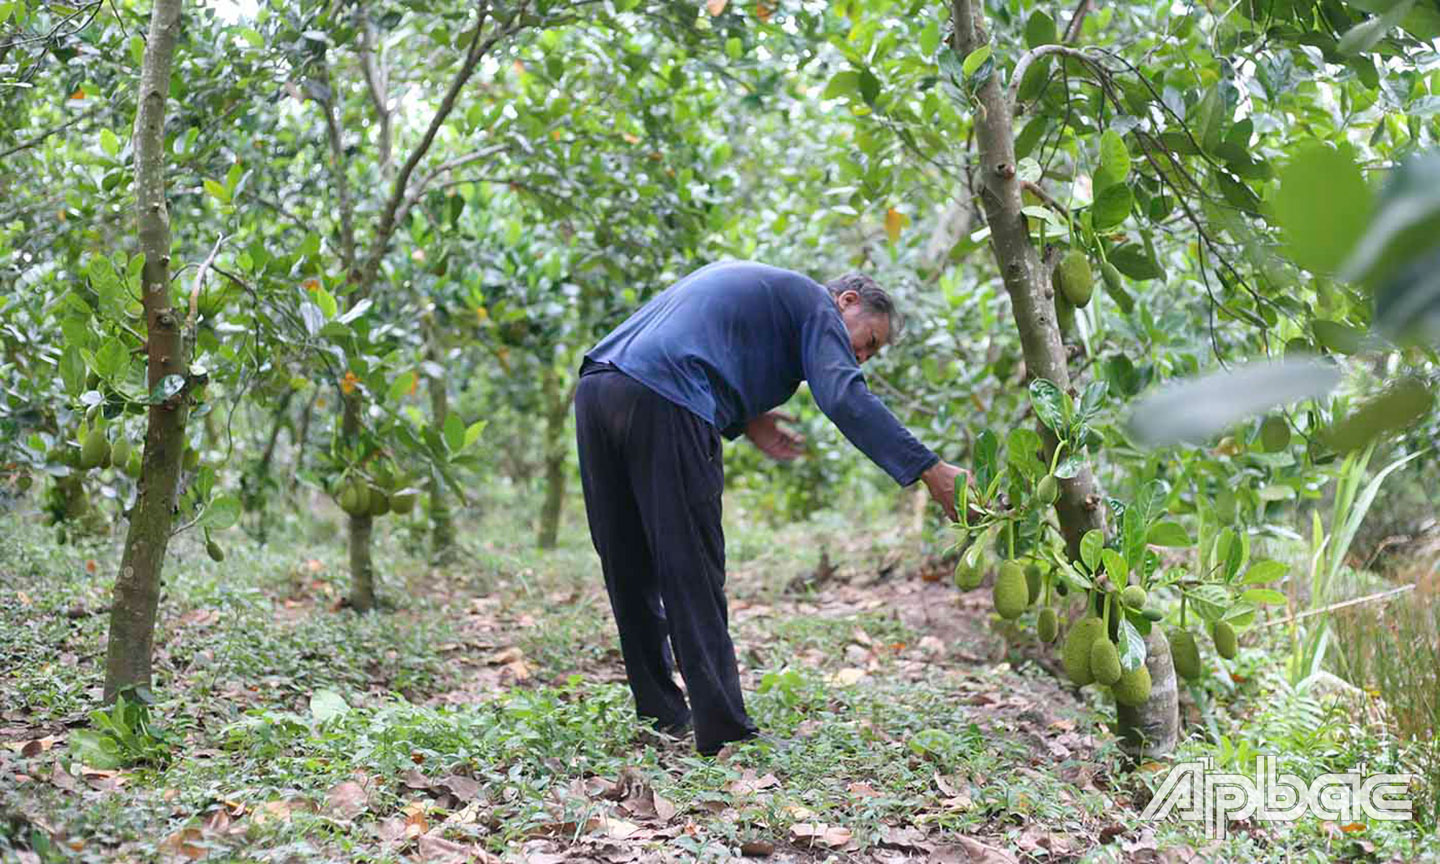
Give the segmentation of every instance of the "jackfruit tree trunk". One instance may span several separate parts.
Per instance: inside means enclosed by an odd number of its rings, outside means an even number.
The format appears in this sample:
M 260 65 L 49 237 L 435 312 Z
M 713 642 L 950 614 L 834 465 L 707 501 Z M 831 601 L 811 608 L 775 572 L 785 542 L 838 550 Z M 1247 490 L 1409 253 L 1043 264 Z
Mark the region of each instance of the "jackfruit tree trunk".
M 358 612 L 371 612 L 376 606 L 375 578 L 371 546 L 373 517 L 368 512 L 348 515 L 349 537 L 349 557 L 352 581 L 348 604 Z M 342 440 L 349 442 L 358 441 L 360 434 L 362 401 L 358 390 L 343 396 Z
M 300 474 L 304 467 L 306 450 L 310 427 L 316 403 L 319 397 L 320 391 L 318 387 L 303 409 L 294 440 L 295 452 L 294 464 L 289 487 L 292 494 L 298 487 Z
M 432 560 L 437 564 L 452 564 L 457 557 L 452 511 L 449 497 L 439 477 L 434 475 L 429 493 L 431 526 Z M 448 413 L 448 395 L 446 378 L 442 375 L 432 375 L 428 382 L 433 424 L 435 429 L 443 429 Z M 426 354 L 429 361 L 443 370 L 442 357 L 437 344 L 438 336 L 432 325 L 426 327 Z
M 545 408 L 544 455 L 545 475 L 545 493 L 539 528 L 538 544 L 541 549 L 553 549 L 557 544 L 559 526 L 565 492 L 567 451 L 565 433 L 570 395 L 561 393 L 559 377 L 553 369 L 548 369 L 542 378 L 542 392 Z
M 1146 639 L 1147 653 L 1146 666 L 1150 673 L 1152 684 L 1151 694 L 1145 705 L 1136 708 L 1117 704 L 1117 729 L 1121 750 L 1134 762 L 1166 756 L 1177 747 L 1179 734 L 1178 685 L 1168 640 L 1159 626 L 1154 626 Z
M 997 75 L 992 75 L 979 86 L 973 120 L 979 158 L 974 168 L 977 189 L 991 230 L 991 245 L 1009 298 L 1028 373 L 1032 378 L 1047 378 L 1065 392 L 1073 392 L 1049 277 L 1030 238 L 1027 218 L 1022 211 L 1021 182 L 1016 169 L 1012 107 Z M 1099 487 L 1088 464 L 1073 478 L 1061 481 L 1057 512 L 1070 557 L 1078 560 L 1080 540 L 1089 530 L 1106 528 Z M 1152 670 L 1153 697 L 1144 707 L 1121 714 L 1121 737 L 1147 729 L 1176 728 L 1175 680 L 1167 649 L 1161 678 Z M 967 0 L 952 0 L 952 48 L 961 60 L 988 42 L 982 10 Z M 1058 443 L 1053 433 L 1040 427 L 1047 460 Z M 1171 693 L 1168 700 L 1157 694 Z
M 170 538 L 183 452 L 188 386 L 149 406 L 137 502 L 133 508 L 114 590 L 108 638 L 104 700 L 109 703 L 126 687 L 151 687 L 153 637 L 164 560 Z M 158 386 L 167 381 L 188 382 L 188 365 L 180 313 L 171 307 L 169 270 L 171 239 L 164 178 L 164 126 L 173 57 L 181 20 L 181 0 L 155 0 L 142 63 L 136 117 L 133 129 L 137 228 L 143 261 L 142 299 L 146 328 L 149 390 L 167 393 L 171 388 Z

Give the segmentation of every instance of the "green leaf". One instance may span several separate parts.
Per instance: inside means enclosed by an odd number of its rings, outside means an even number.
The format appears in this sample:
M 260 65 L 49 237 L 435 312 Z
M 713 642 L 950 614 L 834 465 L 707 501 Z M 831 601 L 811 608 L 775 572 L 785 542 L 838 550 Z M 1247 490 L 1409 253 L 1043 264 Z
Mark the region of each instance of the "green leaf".
M 1203 584 L 1185 590 L 1185 595 L 1188 599 L 1190 608 L 1204 620 L 1210 622 L 1219 621 L 1231 605 L 1229 592 L 1222 586 L 1215 584 Z
M 246 27 L 242 27 L 239 31 L 241 37 L 253 48 L 263 48 L 265 43 L 264 36 L 252 28 Z
M 1113 584 L 1117 587 L 1127 585 L 1130 567 L 1125 557 L 1114 549 L 1106 548 L 1101 551 L 1101 565 Z
M 977 436 L 974 448 L 974 473 L 977 487 L 986 490 L 997 475 L 997 458 L 999 443 L 995 434 L 989 429 L 984 429 Z
M 739 37 L 729 37 L 725 43 L 725 50 L 728 57 L 733 60 L 738 60 L 742 59 L 744 51 L 743 42 Z
M 316 304 L 327 320 L 336 318 L 338 310 L 338 305 L 336 300 L 332 294 L 322 287 L 316 286 L 312 293 Z
M 108 156 L 115 157 L 119 152 L 121 145 L 120 139 L 109 129 L 102 129 L 100 135 L 99 141 L 102 149 Z
M 1147 656 L 1147 648 L 1144 638 L 1130 621 L 1126 618 L 1122 618 L 1119 624 L 1117 648 L 1119 654 L 1122 670 L 1127 671 L 1133 671 L 1146 662 Z
M 145 47 L 145 42 L 143 38 L 138 35 L 130 36 L 129 45 L 132 62 L 137 68 L 142 66 L 143 62 Z
M 388 389 L 388 396 L 390 401 L 397 402 L 410 392 L 416 381 L 416 373 L 412 370 L 401 374 L 394 379 Z
M 311 714 L 315 721 L 322 724 L 328 721 L 345 715 L 350 711 L 350 707 L 344 698 L 336 692 L 328 689 L 314 691 L 310 699 L 310 708 Z
M 207 178 L 202 182 L 205 189 L 210 195 L 218 200 L 223 204 L 229 204 L 231 200 L 231 196 L 229 190 L 222 184 L 218 182 Z
M 1344 354 L 1357 354 L 1365 349 L 1366 333 L 1358 328 L 1328 320 L 1316 319 L 1310 323 L 1317 343 L 1322 347 L 1334 352 Z
M 1037 454 L 1041 446 L 1040 436 L 1033 429 L 1022 427 L 1013 428 L 1007 435 L 1006 446 L 1007 463 L 1018 475 L 1034 480 L 1044 475 L 1047 466 L 1041 460 Z
M 922 32 L 919 38 L 919 45 L 922 55 L 927 59 L 933 56 L 938 47 L 940 39 L 940 32 L 938 22 L 933 16 Z
M 1130 172 L 1130 156 L 1123 137 L 1113 129 L 1106 129 L 1101 136 L 1100 148 L 1101 166 L 1107 177 L 1113 178 L 1115 182 L 1123 182 Z
M 1043 11 L 1037 10 L 1031 14 L 1026 23 L 1025 32 L 1025 39 L 1027 47 L 1032 49 L 1042 45 L 1058 43 L 1057 27 L 1053 19 Z
M 1032 405 L 1037 416 L 1043 424 L 1059 435 L 1063 435 L 1068 424 L 1064 410 L 1064 395 L 1054 383 L 1045 378 L 1035 378 L 1031 383 L 1029 388 Z
M 84 389 L 86 377 L 86 364 L 77 346 L 69 345 L 61 355 L 59 363 L 59 370 L 67 392 L 72 398 L 78 396 Z
M 149 396 L 149 404 L 161 404 L 183 390 L 185 386 L 185 377 L 177 374 L 171 374 L 163 377 L 152 390 Z
M 868 69 L 860 70 L 858 81 L 859 91 L 864 101 L 869 105 L 873 105 L 879 97 L 881 90 L 881 81 Z
M 1356 54 L 1369 51 L 1393 29 L 1403 21 L 1415 4 L 1415 0 L 1400 0 L 1384 12 L 1350 28 L 1337 43 L 1336 50 L 1342 54 Z
M 1288 572 L 1288 566 L 1281 562 L 1273 560 L 1262 560 L 1254 563 L 1248 570 L 1243 583 L 1251 585 L 1269 583 L 1281 578 Z
M 232 195 L 244 174 L 243 166 L 237 160 L 230 168 L 227 172 L 225 180 L 225 186 L 228 192 Z
M 1245 591 L 1241 594 L 1241 600 L 1258 606 L 1263 605 L 1285 605 L 1287 598 L 1281 592 L 1271 589 L 1252 588 Z
M 468 448 L 474 445 L 478 441 L 487 425 L 488 421 L 481 420 L 473 423 L 465 430 L 463 445 L 464 448 Z
M 453 453 L 458 453 L 464 448 L 466 428 L 464 423 L 456 413 L 450 412 L 446 417 L 443 427 L 444 440 L 449 451 Z
M 1083 536 L 1080 545 L 1081 560 L 1092 573 L 1097 571 L 1101 562 L 1101 551 L 1104 545 L 1104 533 L 1097 529 L 1092 529 Z
M 372 307 L 374 301 L 370 298 L 364 298 L 356 303 L 336 320 L 342 324 L 349 324 L 363 315 Z
M 1100 191 L 1095 200 L 1092 210 L 1092 225 L 1098 231 L 1105 231 L 1120 225 L 1127 217 L 1133 205 L 1133 197 L 1129 188 L 1123 184 L 1116 183 Z
M 962 64 L 962 73 L 967 78 L 971 77 L 979 68 L 991 55 L 992 51 L 991 46 L 987 44 L 979 47 L 966 56 Z
M 1149 253 L 1140 244 L 1126 244 L 1116 248 L 1108 253 L 1107 258 L 1122 274 L 1136 281 L 1164 278 L 1165 272 Z
M 1193 541 L 1183 527 L 1176 522 L 1167 521 L 1156 524 L 1150 528 L 1147 534 L 1147 544 L 1168 547 L 1187 547 L 1192 545 Z
M 220 495 L 211 501 L 202 514 L 197 524 L 211 530 L 224 530 L 234 526 L 239 520 L 242 510 L 241 502 L 235 495 Z
M 1273 203 L 1274 214 L 1285 236 L 1290 253 L 1298 265 L 1317 273 L 1334 273 L 1366 229 L 1372 207 L 1372 196 L 1348 146 L 1342 151 L 1317 143 L 1303 148 L 1280 173 L 1280 186 Z
M 860 72 L 853 70 L 844 70 L 832 77 L 826 87 L 822 95 L 826 99 L 834 99 L 857 92 L 859 88 Z
M 105 379 L 113 380 L 123 377 L 128 372 L 130 363 L 129 353 L 123 342 L 116 338 L 110 338 L 105 341 L 96 353 L 95 360 L 95 373 Z

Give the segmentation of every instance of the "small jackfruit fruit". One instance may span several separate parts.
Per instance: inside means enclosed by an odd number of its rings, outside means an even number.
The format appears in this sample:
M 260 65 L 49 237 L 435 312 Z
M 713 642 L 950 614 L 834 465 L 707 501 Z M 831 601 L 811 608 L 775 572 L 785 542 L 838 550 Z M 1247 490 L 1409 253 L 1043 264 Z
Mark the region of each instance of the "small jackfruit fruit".
M 206 550 L 209 557 L 216 562 L 223 562 L 225 556 L 222 547 L 216 541 L 211 540 L 206 542 Z
M 1139 707 L 1144 705 L 1150 697 L 1152 686 L 1152 679 L 1147 667 L 1143 662 L 1135 670 L 1122 672 L 1119 680 L 1112 686 L 1112 691 L 1118 703 L 1131 707 Z
M 1040 611 L 1037 623 L 1037 632 L 1041 642 L 1052 643 L 1058 635 L 1058 616 L 1054 608 L 1048 606 Z
M 1232 625 L 1225 621 L 1219 621 L 1213 625 L 1211 633 L 1217 654 L 1226 659 L 1233 659 L 1237 649 L 1237 637 Z
M 1047 475 L 1036 485 L 1035 498 L 1042 506 L 1052 506 L 1058 498 L 1058 482 L 1054 475 Z
M 992 590 L 992 599 L 995 610 L 1003 619 L 1012 620 L 1019 617 L 1028 606 L 1028 592 L 1023 567 L 1011 559 L 1002 564 Z
M 1194 680 L 1199 678 L 1201 674 L 1201 664 L 1198 646 L 1193 634 L 1187 629 L 1174 630 L 1170 635 L 1170 643 L 1172 660 L 1176 673 L 1189 680 Z
M 79 467 L 87 470 L 100 467 L 110 457 L 110 446 L 102 431 L 95 429 L 88 432 L 82 442 Z
M 1096 682 L 1107 686 L 1112 685 L 1119 681 L 1122 673 L 1117 647 L 1107 638 L 1098 638 L 1092 642 L 1090 653 L 1090 663 L 1092 676 Z
M 1055 287 L 1075 308 L 1083 308 L 1089 303 L 1093 294 L 1093 275 L 1088 258 L 1079 250 L 1071 249 L 1057 264 L 1051 276 Z
M 1102 619 L 1091 616 L 1084 618 L 1072 625 L 1065 641 L 1062 651 L 1062 661 L 1067 675 L 1075 686 L 1082 687 L 1093 682 L 1094 678 L 1091 668 L 1091 646 L 1097 639 L 1102 637 L 1104 626 Z
M 1038 564 L 1030 563 L 1024 568 L 1024 572 L 1028 591 L 1028 604 L 1033 605 L 1040 597 L 1043 587 L 1043 574 Z
M 1262 446 L 1265 452 L 1273 453 L 1285 450 L 1289 446 L 1291 439 L 1291 431 L 1287 421 L 1282 416 L 1270 416 L 1262 424 L 1260 430 L 1260 438 Z
M 1144 609 L 1148 600 L 1148 596 L 1146 590 L 1139 585 L 1129 585 L 1122 592 L 1121 598 L 1124 604 L 1131 609 L 1140 610 Z
M 1107 294 L 1117 305 L 1123 314 L 1129 314 L 1134 308 L 1134 298 L 1124 286 L 1120 273 L 1116 267 L 1107 261 L 1101 264 L 1100 268 L 1105 289 Z

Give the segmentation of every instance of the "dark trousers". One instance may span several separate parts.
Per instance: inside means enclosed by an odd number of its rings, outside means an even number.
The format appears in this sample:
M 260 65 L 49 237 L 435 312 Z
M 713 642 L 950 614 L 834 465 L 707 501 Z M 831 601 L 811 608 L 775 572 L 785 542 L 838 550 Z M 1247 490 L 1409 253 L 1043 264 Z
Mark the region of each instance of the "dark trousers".
M 712 425 L 611 367 L 586 363 L 575 397 L 581 478 L 592 540 L 601 561 L 607 590 L 619 633 L 622 654 L 639 717 L 669 728 L 693 722 L 697 750 L 706 755 L 718 751 L 724 743 L 750 737 L 757 731 L 744 709 L 733 645 L 728 633 L 721 499 L 724 478 L 720 434 Z M 674 682 L 668 641 L 672 646 L 691 704 Z

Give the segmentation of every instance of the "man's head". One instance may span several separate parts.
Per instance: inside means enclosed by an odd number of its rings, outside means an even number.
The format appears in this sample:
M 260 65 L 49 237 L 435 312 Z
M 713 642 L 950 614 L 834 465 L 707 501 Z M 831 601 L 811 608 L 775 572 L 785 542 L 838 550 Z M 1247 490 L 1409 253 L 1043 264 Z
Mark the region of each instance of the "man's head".
M 891 339 L 892 331 L 900 328 L 893 300 L 887 292 L 868 276 L 853 271 L 830 281 L 825 285 L 835 301 L 850 335 L 852 347 L 859 362 L 863 363 L 872 357 Z

